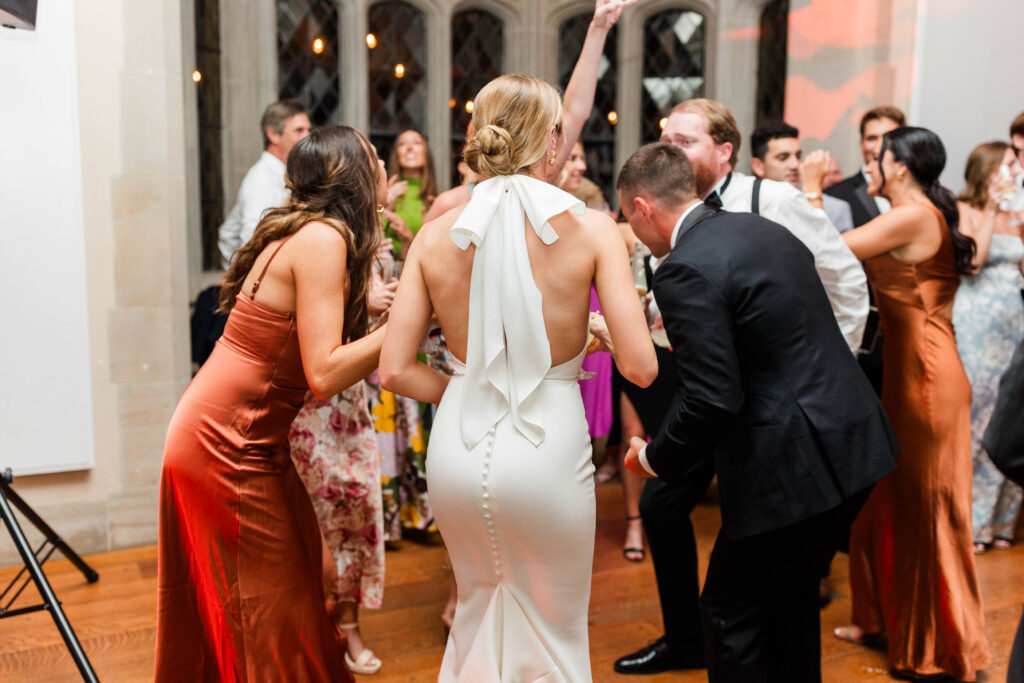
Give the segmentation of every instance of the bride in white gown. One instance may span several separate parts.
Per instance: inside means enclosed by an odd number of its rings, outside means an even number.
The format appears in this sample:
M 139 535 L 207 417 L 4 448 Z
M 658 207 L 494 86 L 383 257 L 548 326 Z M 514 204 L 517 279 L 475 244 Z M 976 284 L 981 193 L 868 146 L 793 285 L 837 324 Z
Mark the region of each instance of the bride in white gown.
M 576 379 L 586 346 L 591 281 L 597 288 L 618 368 L 628 380 L 645 387 L 658 374 L 655 354 L 632 280 L 624 244 L 612 220 L 542 180 L 560 142 L 561 100 L 551 85 L 527 76 L 503 76 L 486 85 L 475 100 L 472 137 L 464 155 L 469 166 L 487 179 L 477 185 L 470 201 L 423 227 L 412 244 L 393 306 L 381 357 L 380 376 L 385 388 L 422 401 L 440 402 L 427 453 L 427 479 L 434 513 L 451 558 L 459 600 L 438 680 L 472 682 L 591 681 L 587 624 L 595 525 L 595 505 L 589 435 Z M 417 347 L 435 313 L 453 355 L 466 361 L 452 380 L 416 361 Z

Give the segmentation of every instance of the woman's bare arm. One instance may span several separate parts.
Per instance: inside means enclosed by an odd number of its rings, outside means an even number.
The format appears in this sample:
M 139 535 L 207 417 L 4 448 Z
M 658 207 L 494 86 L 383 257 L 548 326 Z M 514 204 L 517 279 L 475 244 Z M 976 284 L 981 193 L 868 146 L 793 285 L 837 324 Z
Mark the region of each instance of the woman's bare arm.
M 624 8 L 637 2 L 637 0 L 596 0 L 594 15 L 588 29 L 582 49 L 564 94 L 562 127 L 563 139 L 557 152 L 555 162 L 548 167 L 552 174 L 549 180 L 553 180 L 561 170 L 592 111 L 601 58 L 608 32 L 615 24 Z
M 342 337 L 345 306 L 345 284 L 348 279 L 346 264 L 346 245 L 343 237 L 334 229 L 324 223 L 312 223 L 302 228 L 290 241 L 295 287 L 296 321 L 304 372 L 311 391 L 319 400 L 325 400 L 363 379 L 377 366 L 385 328 L 381 328 L 359 340 L 344 344 Z
M 596 265 L 594 283 L 611 339 L 613 356 L 620 373 L 629 381 L 642 387 L 649 386 L 658 375 L 658 363 L 641 302 L 632 279 L 627 252 L 620 232 L 611 218 L 597 214 L 588 214 L 588 219 L 593 222 L 587 227 L 595 233 L 593 238 L 596 252 Z
M 449 377 L 417 361 L 418 348 L 428 329 L 433 309 L 420 265 L 422 241 L 414 241 L 411 245 L 398 290 L 391 308 L 387 332 L 380 357 L 379 377 L 382 387 L 395 393 L 428 403 L 439 403 L 447 386 Z
M 894 208 L 859 227 L 846 232 L 841 235 L 857 259 L 864 260 L 883 254 L 912 247 L 920 247 L 912 251 L 921 252 L 919 259 L 917 253 L 907 253 L 902 260 L 913 261 L 922 260 L 935 253 L 941 241 L 941 235 L 934 230 L 936 218 L 926 207 L 918 205 L 909 205 Z

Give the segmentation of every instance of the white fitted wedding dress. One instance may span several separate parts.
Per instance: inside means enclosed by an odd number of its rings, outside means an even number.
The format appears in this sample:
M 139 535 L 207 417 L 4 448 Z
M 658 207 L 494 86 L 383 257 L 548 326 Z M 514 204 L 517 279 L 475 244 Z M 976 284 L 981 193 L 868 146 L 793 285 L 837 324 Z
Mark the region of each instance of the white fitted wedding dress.
M 546 245 L 559 238 L 546 220 L 566 210 L 582 215 L 585 206 L 569 194 L 536 179 L 518 175 L 489 179 L 476 186 L 471 200 L 451 230 L 451 238 L 462 250 L 476 244 L 471 280 L 466 364 L 448 385 L 433 425 L 427 459 L 427 483 L 436 519 L 451 559 L 458 588 L 458 602 L 438 681 L 473 683 L 577 682 L 591 680 L 587 626 L 595 527 L 595 503 L 590 441 L 577 379 L 584 354 L 552 368 L 540 293 L 533 279 L 525 232 L 532 227 Z

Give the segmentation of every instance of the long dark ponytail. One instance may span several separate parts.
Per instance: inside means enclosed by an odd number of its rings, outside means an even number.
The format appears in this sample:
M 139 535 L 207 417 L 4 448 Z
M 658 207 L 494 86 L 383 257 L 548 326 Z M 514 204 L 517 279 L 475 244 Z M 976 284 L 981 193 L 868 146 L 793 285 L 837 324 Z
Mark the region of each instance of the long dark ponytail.
M 904 164 L 931 203 L 943 213 L 951 236 L 957 267 L 961 274 L 973 273 L 972 262 L 976 252 L 976 245 L 973 239 L 959 231 L 959 216 L 955 195 L 938 181 L 946 163 L 946 152 L 940 137 L 926 128 L 905 126 L 893 130 L 884 135 L 879 155 L 879 171 L 881 175 L 880 192 L 884 190 L 886 180 L 881 162 L 886 150 L 891 151 L 894 160 Z

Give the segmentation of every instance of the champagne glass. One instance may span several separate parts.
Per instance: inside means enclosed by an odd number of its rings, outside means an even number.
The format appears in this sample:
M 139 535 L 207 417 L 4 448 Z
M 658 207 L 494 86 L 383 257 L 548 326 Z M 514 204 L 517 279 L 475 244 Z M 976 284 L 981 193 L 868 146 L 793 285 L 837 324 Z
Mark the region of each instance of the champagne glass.
M 645 249 L 638 242 L 630 258 L 630 262 L 633 281 L 638 295 L 642 300 L 646 295 L 648 290 L 647 283 L 647 279 L 644 264 Z

